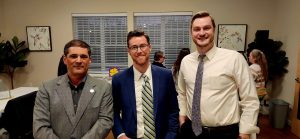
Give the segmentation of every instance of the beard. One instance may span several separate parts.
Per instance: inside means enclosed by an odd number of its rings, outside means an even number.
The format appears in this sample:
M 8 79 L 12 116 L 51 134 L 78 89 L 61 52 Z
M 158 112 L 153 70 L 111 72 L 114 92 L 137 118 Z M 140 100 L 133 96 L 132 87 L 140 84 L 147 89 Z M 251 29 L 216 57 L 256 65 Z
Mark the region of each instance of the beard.
M 212 37 L 203 39 L 197 39 L 199 38 L 193 39 L 193 40 L 195 44 L 199 47 L 202 47 L 200 48 L 211 46 L 209 45 L 213 44 L 214 38 L 213 40 L 213 35 Z
M 141 66 L 148 64 L 150 60 L 149 56 L 140 56 L 138 57 L 133 59 L 134 64 Z

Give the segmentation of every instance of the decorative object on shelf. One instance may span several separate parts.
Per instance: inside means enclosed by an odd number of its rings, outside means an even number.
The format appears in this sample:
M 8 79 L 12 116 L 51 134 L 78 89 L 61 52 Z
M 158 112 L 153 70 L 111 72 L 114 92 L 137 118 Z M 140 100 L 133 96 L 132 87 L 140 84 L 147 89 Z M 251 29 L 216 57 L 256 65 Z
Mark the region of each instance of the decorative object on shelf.
M 234 50 L 241 52 L 244 52 L 245 50 L 246 40 L 247 28 L 247 24 L 219 24 L 218 27 L 218 33 L 217 42 L 217 46 L 223 48 Z
M 109 70 L 109 77 L 111 77 L 116 74 L 120 71 L 120 68 L 118 67 L 111 67 Z
M 29 52 L 29 48 L 25 45 L 25 41 L 21 41 L 20 43 L 18 37 L 14 36 L 12 39 L 12 43 L 8 40 L 5 42 L 3 39 L 0 43 L 0 73 L 5 73 L 9 75 L 11 82 L 11 88 L 14 89 L 14 85 L 13 78 L 14 80 L 14 75 L 16 68 L 26 66 L 28 62 L 26 59 L 27 55 Z
M 27 38 L 30 52 L 31 51 L 52 51 L 51 39 L 51 35 L 50 26 L 27 26 L 26 28 L 27 34 Z

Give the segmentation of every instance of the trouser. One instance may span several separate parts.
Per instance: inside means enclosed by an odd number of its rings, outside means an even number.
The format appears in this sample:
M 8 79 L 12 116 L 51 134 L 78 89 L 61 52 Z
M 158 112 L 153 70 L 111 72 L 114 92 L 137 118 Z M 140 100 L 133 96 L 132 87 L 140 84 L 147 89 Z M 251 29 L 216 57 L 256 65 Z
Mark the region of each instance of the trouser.
M 238 124 L 234 124 L 225 126 L 213 127 L 202 127 L 202 132 L 199 136 L 195 136 L 195 135 L 192 129 L 192 125 L 190 120 L 188 120 L 180 127 L 179 132 L 178 138 L 181 139 L 237 139 L 239 135 L 239 129 Z

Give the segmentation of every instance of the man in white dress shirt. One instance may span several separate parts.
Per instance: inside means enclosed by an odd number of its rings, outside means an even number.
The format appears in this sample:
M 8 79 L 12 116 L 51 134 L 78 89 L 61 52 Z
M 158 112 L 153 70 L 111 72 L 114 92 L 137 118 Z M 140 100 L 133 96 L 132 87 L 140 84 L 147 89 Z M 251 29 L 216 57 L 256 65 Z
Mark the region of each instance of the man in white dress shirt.
M 218 138 L 235 139 L 239 137 L 243 139 L 248 139 L 252 133 L 258 133 L 259 129 L 256 125 L 259 107 L 259 102 L 257 96 L 254 82 L 252 76 L 249 71 L 248 64 L 242 55 L 236 51 L 219 48 L 215 46 L 214 41 L 215 24 L 214 19 L 210 16 L 208 12 L 200 12 L 193 16 L 191 23 L 191 33 L 194 44 L 195 43 L 197 51 L 194 52 L 186 56 L 182 61 L 178 79 L 178 84 L 179 88 L 178 97 L 180 111 L 180 115 L 179 119 L 180 123 L 180 132 L 182 138 L 197 138 L 206 139 Z M 199 55 L 205 55 L 203 68 L 202 85 L 200 103 L 200 123 L 202 127 L 202 132 L 200 135 L 196 135 L 192 129 L 192 124 L 194 124 L 192 120 L 192 109 L 196 75 L 199 62 Z

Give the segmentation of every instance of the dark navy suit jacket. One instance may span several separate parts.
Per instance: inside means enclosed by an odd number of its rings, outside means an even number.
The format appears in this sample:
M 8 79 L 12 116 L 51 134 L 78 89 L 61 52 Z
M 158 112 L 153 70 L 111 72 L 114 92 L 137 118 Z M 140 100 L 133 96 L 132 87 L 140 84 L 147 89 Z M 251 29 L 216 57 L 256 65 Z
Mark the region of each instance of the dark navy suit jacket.
M 154 107 L 155 124 L 156 132 L 156 139 L 175 139 L 177 134 L 177 130 L 179 126 L 178 118 L 179 114 L 178 102 L 177 98 L 177 94 L 172 76 L 171 70 L 155 66 L 152 66 L 152 73 L 153 89 L 154 101 L 153 99 Z M 134 79 L 133 66 L 113 76 L 112 83 L 112 88 L 114 104 L 114 124 L 113 131 L 115 138 L 122 133 L 125 133 L 127 137 L 133 138 L 137 138 L 137 118 L 136 105 L 135 90 Z

